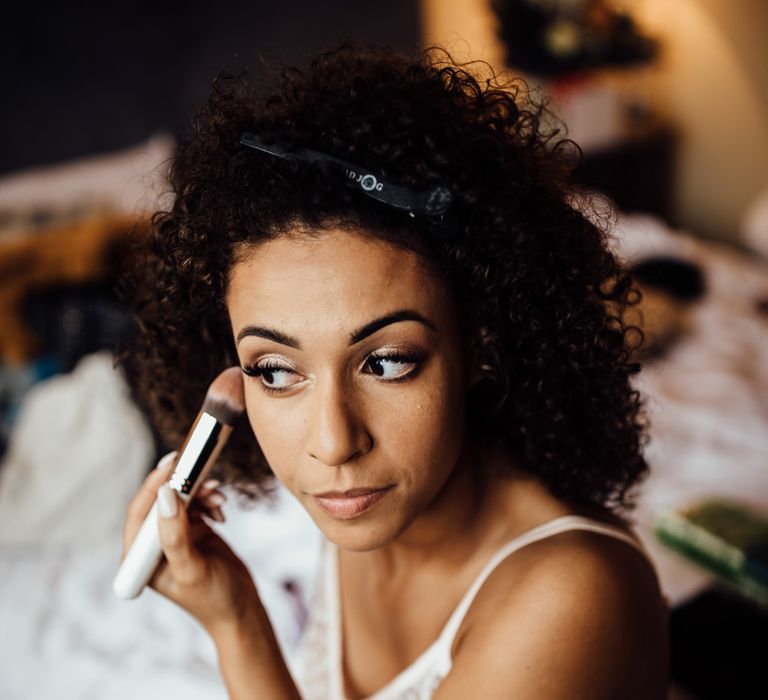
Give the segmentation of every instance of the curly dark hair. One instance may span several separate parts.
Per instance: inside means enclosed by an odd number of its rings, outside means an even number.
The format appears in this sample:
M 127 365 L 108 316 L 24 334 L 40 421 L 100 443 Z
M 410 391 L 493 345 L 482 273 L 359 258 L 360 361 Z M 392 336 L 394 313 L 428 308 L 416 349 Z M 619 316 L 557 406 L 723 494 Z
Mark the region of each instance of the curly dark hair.
M 643 334 L 624 320 L 624 310 L 639 297 L 629 274 L 608 249 L 606 228 L 575 203 L 571 173 L 581 154 L 522 80 L 495 75 L 481 78 L 476 63 L 456 65 L 445 51 L 432 47 L 413 59 L 387 49 L 361 48 L 348 42 L 315 58 L 305 70 L 282 67 L 259 82 L 248 73 L 218 75 L 206 106 L 194 117 L 191 132 L 179 147 L 171 168 L 172 208 L 154 215 L 147 262 L 132 291 L 140 332 L 131 353 L 160 433 L 177 445 L 191 423 L 210 382 L 223 369 L 238 362 L 224 301 L 229 273 L 241 244 L 258 243 L 300 224 L 312 231 L 335 225 L 354 227 L 419 253 L 451 285 L 466 332 L 482 332 L 488 375 L 469 396 L 468 419 L 479 438 L 504 449 L 562 500 L 616 510 L 633 508 L 632 489 L 649 470 L 641 452 L 647 437 L 641 397 L 629 381 L 640 368 L 631 351 L 631 336 Z M 360 165 L 394 183 L 419 189 L 436 182 L 447 183 L 456 200 L 453 210 L 459 233 L 456 241 L 437 243 L 423 224 L 372 200 L 305 165 L 258 154 L 241 146 L 238 138 L 247 130 L 266 142 L 305 146 Z M 269 491 L 271 472 L 245 420 L 230 440 L 218 470 L 249 500 Z

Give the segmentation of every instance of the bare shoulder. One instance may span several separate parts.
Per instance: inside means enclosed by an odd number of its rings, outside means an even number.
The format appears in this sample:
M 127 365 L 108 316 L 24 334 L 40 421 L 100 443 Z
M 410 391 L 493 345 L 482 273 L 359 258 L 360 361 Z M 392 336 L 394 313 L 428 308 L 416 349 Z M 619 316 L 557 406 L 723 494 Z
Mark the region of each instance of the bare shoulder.
M 472 687 L 479 697 L 513 697 L 523 700 L 538 698 L 600 699 L 666 698 L 668 652 L 666 609 L 653 568 L 641 553 L 622 540 L 588 531 L 567 531 L 528 545 L 508 557 L 489 577 L 476 599 L 454 645 L 454 665 L 436 697 L 442 700 L 463 696 Z

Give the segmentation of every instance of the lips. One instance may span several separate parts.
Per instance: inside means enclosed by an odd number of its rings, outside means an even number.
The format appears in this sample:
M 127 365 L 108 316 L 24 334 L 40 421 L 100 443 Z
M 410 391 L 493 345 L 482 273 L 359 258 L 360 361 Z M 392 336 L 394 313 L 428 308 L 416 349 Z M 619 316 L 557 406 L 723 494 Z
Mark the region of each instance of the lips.
M 372 508 L 392 487 L 388 486 L 380 488 L 357 488 L 344 491 L 331 491 L 313 495 L 315 500 L 328 514 L 337 519 L 346 520 L 358 517 Z

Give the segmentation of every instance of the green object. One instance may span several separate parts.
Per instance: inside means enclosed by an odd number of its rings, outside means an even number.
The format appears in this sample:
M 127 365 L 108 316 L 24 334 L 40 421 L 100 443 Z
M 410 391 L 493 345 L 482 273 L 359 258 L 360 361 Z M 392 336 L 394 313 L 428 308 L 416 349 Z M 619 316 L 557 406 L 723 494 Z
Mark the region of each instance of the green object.
M 768 518 L 737 503 L 722 500 L 712 499 L 664 514 L 656 520 L 654 531 L 659 541 L 715 575 L 719 580 L 761 603 L 768 604 Z

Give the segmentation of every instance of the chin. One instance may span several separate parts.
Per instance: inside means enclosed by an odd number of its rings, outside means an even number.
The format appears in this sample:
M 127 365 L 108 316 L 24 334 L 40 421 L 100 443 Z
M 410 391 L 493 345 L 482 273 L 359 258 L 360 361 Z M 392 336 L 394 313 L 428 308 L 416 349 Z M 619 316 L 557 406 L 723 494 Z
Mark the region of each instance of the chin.
M 394 540 L 408 527 L 408 523 L 402 521 L 394 522 L 394 519 L 383 517 L 372 517 L 341 521 L 334 520 L 322 514 L 314 519 L 316 524 L 326 538 L 342 549 L 353 552 L 364 552 L 376 550 L 389 544 Z

